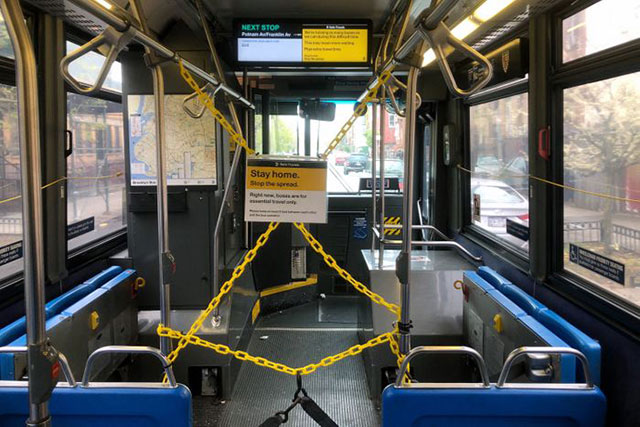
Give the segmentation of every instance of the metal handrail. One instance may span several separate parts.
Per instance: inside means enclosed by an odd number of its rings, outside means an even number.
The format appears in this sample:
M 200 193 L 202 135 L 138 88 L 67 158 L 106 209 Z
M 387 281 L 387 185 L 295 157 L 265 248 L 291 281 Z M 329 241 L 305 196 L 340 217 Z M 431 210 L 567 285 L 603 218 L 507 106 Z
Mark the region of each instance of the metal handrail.
M 182 58 L 179 54 L 160 43 L 137 27 L 137 23 L 127 15 L 125 11 L 118 9 L 118 15 L 114 11 L 106 8 L 95 1 L 91 0 L 67 0 L 71 3 L 94 16 L 119 32 L 131 31 L 133 40 L 154 51 L 161 57 L 170 61 L 177 63 L 181 62 L 186 69 L 200 78 L 216 86 L 221 86 L 221 90 L 230 96 L 243 104 L 248 108 L 255 109 L 254 105 L 240 94 L 230 87 L 222 83 L 205 71 L 188 61 Z
M 411 359 L 420 354 L 432 354 L 436 353 L 441 354 L 457 354 L 470 356 L 472 358 L 476 361 L 482 381 L 482 387 L 489 388 L 490 384 L 489 375 L 483 358 L 475 349 L 465 346 L 421 346 L 414 348 L 405 356 L 395 383 L 395 387 L 403 387 L 402 381 L 408 369 Z M 415 384 L 411 382 L 410 386 L 415 386 L 419 387 L 420 383 Z M 461 383 L 468 387 L 472 383 Z M 453 383 L 442 383 L 443 386 Z
M 58 352 L 57 357 L 61 368 L 66 380 L 70 386 L 75 387 L 76 385 L 76 381 L 74 376 L 70 368 L 67 358 L 62 353 Z M 25 346 L 5 346 L 0 348 L 0 354 L 15 353 L 27 353 L 29 349 Z
M 106 354 L 146 354 L 154 356 L 161 361 L 165 373 L 170 387 L 177 387 L 177 383 L 172 369 L 171 364 L 167 358 L 159 349 L 147 346 L 123 346 L 113 345 L 99 348 L 90 355 L 87 360 L 82 380 L 82 387 L 90 387 L 90 375 L 94 365 L 95 359 L 100 356 Z
M 418 240 L 410 242 L 412 246 L 421 246 L 444 247 L 452 248 L 456 249 L 464 255 L 475 262 L 482 263 L 484 259 L 480 256 L 476 256 L 471 253 L 465 248 L 457 242 L 449 240 L 443 241 Z M 372 229 L 377 238 L 384 244 L 390 244 L 399 245 L 403 244 L 403 240 L 396 240 L 380 238 L 380 233 L 377 229 L 373 228 Z M 415 226 L 411 227 L 421 229 L 421 226 Z
M 593 389 L 594 385 L 592 377 L 589 363 L 585 355 L 581 352 L 573 348 L 567 347 L 521 347 L 512 351 L 508 356 L 504 364 L 498 380 L 495 386 L 503 388 L 547 388 L 551 386 L 556 386 L 559 388 L 574 388 Z M 539 384 L 506 384 L 507 379 L 512 366 L 516 360 L 526 354 L 566 354 L 575 356 L 582 363 L 585 380 L 585 384 L 545 384 L 542 386 Z
M 87 95 L 94 94 L 100 90 L 110 71 L 112 65 L 121 51 L 132 39 L 134 34 L 131 28 L 124 32 L 119 32 L 111 27 L 107 27 L 104 31 L 93 39 L 69 53 L 60 61 L 60 70 L 63 77 L 74 89 L 80 93 Z M 103 46 L 109 46 L 108 52 L 94 83 L 88 85 L 80 82 L 73 77 L 69 70 L 70 64 L 86 54 L 98 49 Z
M 440 22 L 435 29 L 428 30 L 423 23 L 419 24 L 418 31 L 430 44 L 438 60 L 438 64 L 443 76 L 449 90 L 460 96 L 469 96 L 477 92 L 489 83 L 493 76 L 493 68 L 489 60 L 466 43 L 454 36 L 444 23 Z M 480 79 L 473 83 L 469 89 L 462 89 L 458 86 L 452 71 L 446 59 L 446 55 L 443 49 L 446 44 L 460 51 L 465 56 L 482 64 L 482 75 Z

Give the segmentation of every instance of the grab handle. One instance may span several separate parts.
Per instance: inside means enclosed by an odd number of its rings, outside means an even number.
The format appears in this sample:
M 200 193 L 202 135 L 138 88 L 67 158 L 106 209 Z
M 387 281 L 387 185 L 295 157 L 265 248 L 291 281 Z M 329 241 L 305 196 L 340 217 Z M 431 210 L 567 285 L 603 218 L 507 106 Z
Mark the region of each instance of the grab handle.
M 75 387 L 76 385 L 76 381 L 70 368 L 67 358 L 61 353 L 57 351 L 57 356 L 60 367 L 67 381 L 70 386 Z M 7 346 L 3 347 L 0 347 L 0 353 L 27 353 L 29 349 L 25 346 Z
M 521 387 L 530 386 L 529 384 L 505 385 L 512 366 L 516 360 L 526 354 L 566 354 L 575 356 L 582 363 L 585 380 L 585 384 L 548 384 L 545 386 L 558 386 L 562 388 L 574 388 L 579 385 L 582 388 L 593 389 L 594 385 L 590 369 L 589 363 L 585 355 L 581 352 L 575 349 L 568 347 L 521 347 L 512 351 L 508 356 L 505 362 L 496 385 L 498 387 Z M 530 385 L 536 388 L 540 388 L 540 384 Z
M 482 381 L 482 386 L 487 388 L 490 387 L 489 375 L 484 361 L 482 357 L 475 349 L 465 346 L 420 346 L 413 349 L 405 356 L 395 383 L 395 387 L 402 387 L 402 381 L 407 371 L 411 359 L 420 354 L 458 354 L 470 356 L 472 358 L 476 361 Z
M 89 95 L 99 91 L 107 77 L 113 63 L 123 48 L 132 40 L 135 35 L 135 31 L 131 28 L 124 32 L 120 32 L 111 27 L 107 27 L 103 32 L 85 44 L 76 49 L 62 58 L 60 65 L 61 74 L 73 89 L 82 94 Z M 69 71 L 69 67 L 71 63 L 88 53 L 103 46 L 108 46 L 109 49 L 95 82 L 91 85 L 80 82 L 73 77 Z
M 113 345 L 99 348 L 92 353 L 87 360 L 82 380 L 82 384 L 85 388 L 90 385 L 90 375 L 96 358 L 105 354 L 146 354 L 154 356 L 161 361 L 170 386 L 173 387 L 177 387 L 176 380 L 171 367 L 171 364 L 165 355 L 158 349 L 147 346 L 123 346 Z
M 463 41 L 454 36 L 444 23 L 440 22 L 435 28 L 430 30 L 426 28 L 424 24 L 419 24 L 418 29 L 423 37 L 429 42 L 435 54 L 447 85 L 450 90 L 460 96 L 469 96 L 477 92 L 488 84 L 493 76 L 493 67 L 488 59 Z M 469 89 L 464 90 L 459 87 L 448 63 L 446 57 L 443 47 L 448 45 L 459 51 L 466 57 L 478 62 L 482 65 L 481 78 L 474 82 Z
M 200 119 L 204 114 L 206 110 L 206 106 L 202 105 L 199 111 L 195 112 L 190 108 L 188 106 L 188 102 L 198 97 L 198 92 L 194 92 L 183 99 L 183 104 L 182 106 L 185 113 L 194 119 Z M 203 93 L 213 86 L 209 83 L 208 83 L 200 89 Z M 213 91 L 212 100 L 214 100 L 217 93 L 220 89 L 220 85 Z

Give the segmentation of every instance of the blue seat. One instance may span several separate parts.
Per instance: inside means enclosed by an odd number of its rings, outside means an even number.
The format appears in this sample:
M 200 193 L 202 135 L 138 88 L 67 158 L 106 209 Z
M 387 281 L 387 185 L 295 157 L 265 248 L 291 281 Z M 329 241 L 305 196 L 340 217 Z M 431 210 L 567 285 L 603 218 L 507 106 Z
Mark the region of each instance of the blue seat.
M 587 357 L 592 373 L 593 380 L 596 385 L 600 385 L 601 357 L 601 348 L 599 343 L 588 336 L 524 291 L 490 268 L 483 266 L 478 268 L 478 272 L 465 272 L 465 274 L 472 275 L 475 279 L 479 276 L 536 320 L 547 328 L 570 346 L 580 351 Z M 584 378 L 580 369 L 577 374 L 578 379 Z
M 127 387 L 81 387 L 59 386 L 53 391 L 49 405 L 53 425 L 64 427 L 109 427 L 113 426 L 126 427 L 154 427 L 158 426 L 187 427 L 192 425 L 191 392 L 183 385 L 179 385 L 175 388 L 167 387 L 137 387 L 129 383 Z M 28 392 L 26 387 L 0 387 L 0 427 L 23 425 L 28 416 Z
M 499 388 L 492 386 L 488 388 L 398 388 L 390 384 L 383 392 L 382 401 L 382 418 L 384 427 L 453 427 L 464 426 L 509 427 L 513 426 L 526 427 L 540 426 L 549 427 L 571 426 L 576 427 L 597 427 L 605 425 L 606 399 L 597 387 L 589 390 L 579 389 L 567 389 L 563 390 L 546 388 L 534 389 Z
M 49 319 L 60 313 L 67 307 L 76 302 L 101 286 L 108 282 L 122 272 L 122 268 L 118 266 L 113 266 L 108 268 L 77 286 L 52 300 L 45 305 L 45 317 Z M 26 333 L 26 318 L 23 316 L 0 330 L 0 346 L 4 346 L 8 345 Z
M 26 318 L 23 316 L 0 330 L 0 346 L 5 346 L 12 342 L 26 332 Z

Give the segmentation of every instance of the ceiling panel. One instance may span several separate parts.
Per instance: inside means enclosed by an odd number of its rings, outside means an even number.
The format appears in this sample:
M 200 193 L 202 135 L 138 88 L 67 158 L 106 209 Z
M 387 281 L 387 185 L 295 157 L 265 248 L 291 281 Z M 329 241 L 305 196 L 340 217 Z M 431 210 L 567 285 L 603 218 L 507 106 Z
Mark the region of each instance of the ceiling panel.
M 395 1 L 391 0 L 262 0 L 204 0 L 204 3 L 222 26 L 224 31 L 231 31 L 231 25 L 233 18 L 298 18 L 302 19 L 321 18 L 337 18 L 372 19 L 374 31 L 379 31 L 390 11 Z

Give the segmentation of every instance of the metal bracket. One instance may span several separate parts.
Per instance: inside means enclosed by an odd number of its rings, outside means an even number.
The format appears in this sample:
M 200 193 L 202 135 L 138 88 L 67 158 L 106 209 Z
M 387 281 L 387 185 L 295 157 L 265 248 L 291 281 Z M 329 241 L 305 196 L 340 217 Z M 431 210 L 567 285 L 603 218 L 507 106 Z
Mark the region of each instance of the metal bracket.
M 469 96 L 477 92 L 488 84 L 493 76 L 493 68 L 489 60 L 466 43 L 454 36 L 446 25 L 442 22 L 438 23 L 436 27 L 432 29 L 427 29 L 424 22 L 419 23 L 417 29 L 425 40 L 429 42 L 435 54 L 446 84 L 450 91 L 460 96 Z M 449 46 L 456 50 L 460 51 L 466 57 L 479 62 L 482 66 L 482 77 L 477 81 L 468 89 L 461 89 L 457 83 L 446 58 L 445 46 Z
M 89 95 L 99 91 L 107 77 L 113 63 L 124 47 L 135 37 L 136 30 L 130 26 L 123 32 L 118 31 L 112 27 L 108 27 L 98 36 L 68 54 L 61 60 L 60 67 L 61 73 L 64 79 L 77 91 L 82 94 Z M 97 49 L 103 51 L 108 47 L 105 60 L 93 85 L 84 84 L 76 80 L 69 71 L 70 64 L 87 53 Z

